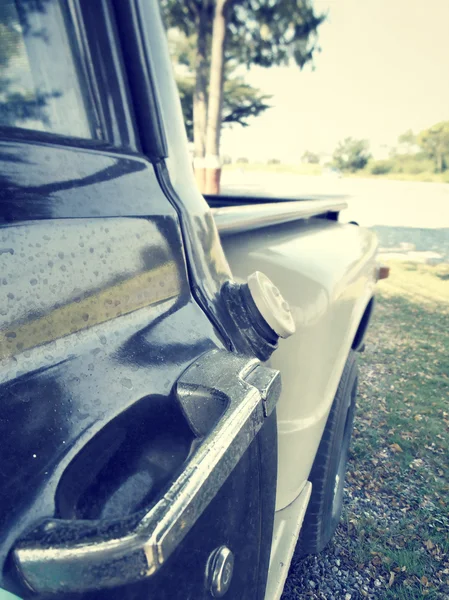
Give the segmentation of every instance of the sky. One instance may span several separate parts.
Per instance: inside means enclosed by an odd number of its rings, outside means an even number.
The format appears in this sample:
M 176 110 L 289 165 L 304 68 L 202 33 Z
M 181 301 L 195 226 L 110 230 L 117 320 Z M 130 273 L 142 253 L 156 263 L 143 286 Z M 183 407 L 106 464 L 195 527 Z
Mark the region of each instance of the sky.
M 378 158 L 386 157 L 389 147 L 396 145 L 398 135 L 409 129 L 417 132 L 449 117 L 449 0 L 315 0 L 316 12 L 328 12 L 328 20 L 319 28 L 319 40 L 322 51 L 316 55 L 314 72 L 308 66 L 302 71 L 295 65 L 267 69 L 252 67 L 246 76 L 248 82 L 273 97 L 270 101 L 273 107 L 252 121 L 248 128 L 235 127 L 223 129 L 221 154 L 237 158 L 241 156 L 256 160 L 275 158 L 285 161 L 297 162 L 305 150 L 331 155 L 339 141 L 349 136 L 369 140 L 373 155 Z

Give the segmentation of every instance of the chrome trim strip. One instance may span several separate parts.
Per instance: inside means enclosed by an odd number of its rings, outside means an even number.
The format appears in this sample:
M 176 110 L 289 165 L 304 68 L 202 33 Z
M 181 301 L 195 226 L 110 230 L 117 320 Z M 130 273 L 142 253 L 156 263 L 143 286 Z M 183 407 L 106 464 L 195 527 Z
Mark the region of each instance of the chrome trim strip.
M 241 232 L 287 222 L 304 219 L 330 212 L 339 212 L 347 207 L 347 202 L 339 200 L 304 200 L 273 203 L 256 204 L 232 207 L 210 208 L 220 234 L 224 235 Z

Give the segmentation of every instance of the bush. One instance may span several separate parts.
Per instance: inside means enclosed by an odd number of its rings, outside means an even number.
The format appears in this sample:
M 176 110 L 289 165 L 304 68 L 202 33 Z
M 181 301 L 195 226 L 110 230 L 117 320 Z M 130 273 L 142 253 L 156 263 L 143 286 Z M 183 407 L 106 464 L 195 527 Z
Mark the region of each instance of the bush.
M 433 162 L 429 160 L 410 160 L 403 163 L 403 173 L 418 174 L 428 172 L 434 172 L 434 167 Z
M 248 164 L 249 162 L 248 158 L 244 157 L 239 157 L 241 158 L 237 158 L 236 163 L 239 164 Z
M 280 164 L 280 160 L 275 158 L 271 158 L 273 159 L 269 159 L 267 162 L 268 165 L 278 165 Z
M 333 166 L 342 171 L 347 171 L 354 172 L 363 169 L 368 162 L 371 156 L 368 151 L 369 145 L 367 140 L 356 140 L 349 137 L 339 143 L 333 155 Z
M 374 175 L 381 175 L 389 173 L 393 170 L 393 166 L 392 161 L 388 160 L 374 160 L 369 162 L 367 167 L 369 172 Z
M 303 163 L 314 164 L 318 164 L 320 163 L 320 159 L 319 155 L 314 153 L 307 150 L 306 150 L 301 159 Z
M 393 171 L 399 173 L 413 174 L 428 173 L 432 173 L 434 170 L 434 165 L 433 161 L 419 156 L 420 155 L 398 155 L 393 160 Z

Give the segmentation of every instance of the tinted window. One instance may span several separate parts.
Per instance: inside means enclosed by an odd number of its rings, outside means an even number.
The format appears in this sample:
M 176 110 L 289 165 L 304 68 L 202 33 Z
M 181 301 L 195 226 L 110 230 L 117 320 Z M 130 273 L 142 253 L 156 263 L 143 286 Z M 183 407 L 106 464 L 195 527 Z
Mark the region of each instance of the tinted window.
M 81 67 L 81 53 L 76 40 L 78 33 L 70 11 L 71 3 L 65 0 L 0 0 L 0 126 L 9 126 L 36 130 L 84 138 L 101 138 L 96 122 L 93 106 L 89 101 L 88 91 Z

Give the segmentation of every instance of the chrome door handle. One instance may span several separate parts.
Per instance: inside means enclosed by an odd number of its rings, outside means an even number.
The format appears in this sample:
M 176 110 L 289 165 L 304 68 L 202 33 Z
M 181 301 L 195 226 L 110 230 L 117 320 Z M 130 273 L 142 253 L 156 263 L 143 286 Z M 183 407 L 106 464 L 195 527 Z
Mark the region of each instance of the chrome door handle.
M 280 373 L 261 364 L 258 360 L 216 350 L 202 356 L 181 375 L 176 386 L 177 399 L 193 431 L 202 441 L 186 463 L 183 472 L 172 482 L 164 495 L 149 509 L 122 519 L 103 521 L 47 519 L 18 541 L 13 549 L 13 556 L 18 569 L 29 588 L 39 593 L 77 592 L 114 587 L 139 581 L 151 576 L 161 568 L 207 507 L 247 449 L 275 405 L 280 393 Z

